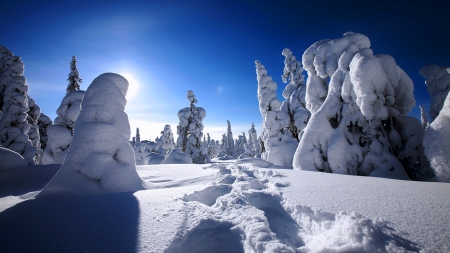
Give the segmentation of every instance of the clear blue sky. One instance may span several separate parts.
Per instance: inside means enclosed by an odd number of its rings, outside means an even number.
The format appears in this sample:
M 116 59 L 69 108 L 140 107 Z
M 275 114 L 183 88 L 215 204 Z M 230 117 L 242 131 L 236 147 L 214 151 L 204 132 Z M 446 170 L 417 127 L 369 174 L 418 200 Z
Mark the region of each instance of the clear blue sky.
M 178 120 L 177 111 L 189 105 L 186 95 L 188 89 L 193 90 L 199 101 L 197 105 L 205 108 L 207 115 L 204 121 L 205 131 L 217 138 L 226 131 L 226 120 L 230 120 L 235 138 L 243 131 L 247 132 L 253 121 L 260 133 L 262 120 L 258 107 L 256 78 L 254 61 L 259 59 L 278 84 L 278 95 L 281 101 L 281 93 L 285 86 L 281 79 L 284 57 L 280 54 L 284 48 L 290 48 L 298 59 L 311 44 L 325 38 L 338 38 L 347 31 L 359 32 L 369 37 L 375 54 L 390 54 L 414 81 L 417 105 L 429 106 L 429 99 L 424 80 L 417 71 L 426 64 L 450 65 L 450 21 L 445 1 L 391 1 L 324 1 L 93 1 L 36 1 L 4 0 L 0 4 L 0 44 L 5 46 L 23 59 L 31 97 L 35 99 L 42 112 L 55 119 L 56 110 L 65 94 L 70 61 L 73 54 L 77 57 L 80 76 L 83 80 L 81 88 L 85 90 L 95 77 L 104 72 L 114 72 L 128 77 L 135 94 L 129 96 L 127 108 L 133 135 L 136 127 L 140 127 L 142 139 L 154 138 L 162 131 L 165 124 L 171 124 L 175 133 Z M 418 117 L 417 106 L 411 114 Z

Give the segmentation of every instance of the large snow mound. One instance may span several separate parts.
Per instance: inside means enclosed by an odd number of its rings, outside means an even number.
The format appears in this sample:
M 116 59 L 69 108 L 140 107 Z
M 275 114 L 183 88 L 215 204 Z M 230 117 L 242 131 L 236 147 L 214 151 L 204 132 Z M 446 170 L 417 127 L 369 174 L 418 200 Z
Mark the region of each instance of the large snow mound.
M 82 104 L 82 109 L 75 123 L 73 140 L 66 158 L 61 168 L 55 176 L 37 197 L 56 193 L 87 194 L 96 194 L 118 192 L 129 192 L 142 189 L 142 183 L 136 171 L 134 154 L 129 142 L 131 133 L 127 115 L 124 111 L 126 103 L 125 97 L 128 86 L 127 80 L 118 74 L 106 73 L 97 77 L 87 89 Z
M 0 147 L 0 173 L 5 171 L 17 169 L 22 168 L 27 166 L 28 164 L 22 156 L 16 152 L 6 148 Z
M 173 148 L 175 149 L 170 150 L 166 157 L 165 158 L 161 163 L 162 164 L 192 164 L 192 158 L 188 155 L 181 151 L 181 149 L 177 148 Z

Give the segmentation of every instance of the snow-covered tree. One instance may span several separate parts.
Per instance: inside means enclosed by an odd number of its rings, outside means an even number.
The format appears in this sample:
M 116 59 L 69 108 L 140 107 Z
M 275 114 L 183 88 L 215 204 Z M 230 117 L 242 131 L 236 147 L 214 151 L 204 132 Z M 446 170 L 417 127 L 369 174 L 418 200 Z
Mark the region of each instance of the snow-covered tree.
M 260 157 L 276 165 L 291 166 L 294 153 L 298 143 L 287 130 L 290 123 L 290 118 L 286 110 L 281 110 L 281 102 L 276 97 L 276 92 L 277 84 L 273 81 L 271 76 L 267 74 L 267 70 L 265 68 L 259 61 L 255 61 L 258 86 L 258 94 L 259 108 L 263 118 L 263 129 L 260 137 L 264 143 L 264 151 Z
M 421 120 L 422 125 L 425 130 L 427 129 L 430 123 L 429 123 L 425 108 L 421 105 L 419 106 L 420 110 Z
M 125 97 L 128 87 L 128 83 L 126 79 L 119 75 L 111 73 L 106 73 L 97 77 L 87 89 L 83 102 L 81 112 L 76 122 L 74 135 L 70 150 L 59 171 L 38 195 L 37 198 L 55 194 L 82 194 L 82 195 L 137 191 L 143 189 L 141 180 L 136 171 L 134 155 L 129 143 L 131 133 L 127 115 L 124 111 L 126 103 Z
M 136 137 L 132 137 L 132 139 L 130 143 L 131 146 L 134 147 L 136 143 Z
M 249 137 L 248 140 L 249 138 L 248 145 L 249 143 L 249 148 L 253 150 L 258 154 L 260 155 L 261 153 L 261 149 L 260 142 L 258 139 L 257 132 L 253 123 L 252 121 L 252 125 L 251 129 L 249 129 L 248 133 Z
M 229 120 L 227 120 L 227 126 L 228 124 L 227 131 L 227 143 L 226 154 L 231 157 L 235 157 L 235 148 L 233 136 L 231 129 L 231 125 Z
M 43 150 L 46 148 L 48 140 L 48 135 L 47 130 L 48 126 L 52 125 L 53 123 L 51 119 L 46 115 L 44 113 L 40 113 L 40 115 L 38 119 L 38 123 L 37 124 L 39 128 L 40 141 L 41 149 Z
M 165 125 L 164 129 L 161 133 L 162 135 L 161 139 L 163 144 L 162 143 L 162 147 L 166 150 L 170 150 L 174 148 L 175 146 L 173 134 L 170 125 Z
M 50 125 L 47 129 L 48 139 L 46 149 L 44 149 L 42 161 L 43 164 L 61 164 L 64 160 L 71 143 L 74 130 L 74 125 L 77 119 L 81 109 L 81 105 L 86 91 L 78 90 L 66 94 L 57 110 L 57 116 L 54 121 L 54 125 Z
M 82 82 L 82 79 L 79 78 L 79 73 L 76 64 L 77 61 L 75 56 L 73 56 L 72 59 L 70 66 L 70 68 L 71 72 L 69 73 L 67 81 L 69 81 L 69 83 L 66 89 L 67 94 L 74 91 L 80 90 L 80 85 L 78 84 Z
M 450 90 L 450 68 L 446 67 L 440 67 L 436 65 L 429 65 L 422 67 L 418 72 L 426 79 L 425 83 L 427 86 L 427 90 L 431 97 L 431 101 L 429 113 L 431 119 L 430 122 L 431 122 L 437 117 L 443 106 L 445 100 Z
M 207 151 L 206 147 L 201 147 L 201 142 L 203 134 L 203 126 L 202 121 L 206 116 L 206 111 L 200 107 L 196 107 L 197 100 L 194 94 L 191 90 L 187 90 L 187 98 L 190 102 L 190 107 L 183 108 L 178 112 L 178 116 L 180 121 L 177 127 L 177 135 L 178 133 L 177 145 L 182 151 L 191 156 L 193 163 L 205 163 L 210 161 Z
M 300 136 L 300 142 L 296 151 L 293 164 L 295 169 L 308 170 L 316 170 L 344 174 L 382 176 L 396 178 L 407 178 L 405 173 L 404 166 L 417 159 L 417 155 L 414 151 L 420 143 L 420 137 L 423 127 L 407 129 L 413 121 L 421 125 L 417 119 L 404 117 L 410 112 L 415 103 L 413 95 L 413 83 L 407 74 L 399 67 L 391 56 L 385 55 L 374 55 L 370 48 L 370 41 L 365 35 L 349 32 L 341 38 L 333 40 L 323 40 L 315 43 L 304 52 L 302 62 L 308 73 L 306 92 L 306 107 L 312 114 L 308 124 Z
M 0 103 L 2 112 L 2 116 L 0 122 L 0 146 L 14 151 L 23 156 L 28 164 L 34 164 L 37 150 L 32 144 L 28 136 L 30 126 L 27 120 L 29 108 L 28 107 L 28 88 L 25 77 L 23 77 L 24 69 L 24 64 L 19 56 L 14 56 L 12 52 L 0 44 L 0 61 L 1 61 L 0 91 L 2 96 Z M 39 143 L 39 137 L 34 136 Z
M 247 144 L 247 140 L 244 132 L 243 131 L 242 135 L 239 135 L 236 143 L 236 154 L 235 154 L 237 157 L 244 153 L 245 153 L 245 145 Z
M 29 138 L 32 143 L 32 145 L 36 148 L 37 152 L 35 158 L 35 164 L 36 164 L 40 163 L 42 156 L 42 152 L 39 131 L 38 121 L 40 114 L 40 108 L 31 97 L 28 96 L 28 105 L 29 109 L 27 119 L 27 121 L 30 126 L 28 133 Z
M 139 128 L 137 128 L 136 131 L 136 139 L 135 137 L 136 143 L 137 143 L 141 142 L 139 130 Z
M 443 106 L 437 117 L 435 119 L 429 126 L 426 131 L 423 141 L 423 145 L 425 149 L 425 154 L 428 159 L 433 170 L 435 174 L 437 181 L 450 183 L 450 111 L 450 94 L 448 94 L 443 104 Z
M 284 83 L 289 82 L 283 92 L 283 97 L 286 99 L 281 106 L 281 110 L 287 112 L 290 118 L 290 122 L 287 129 L 295 139 L 299 140 L 299 133 L 305 128 L 310 116 L 309 112 L 306 108 L 306 102 L 305 97 L 306 91 L 306 87 L 304 79 L 303 70 L 300 61 L 297 61 L 291 50 L 287 48 L 283 50 L 282 55 L 285 56 L 283 75 L 281 76 Z

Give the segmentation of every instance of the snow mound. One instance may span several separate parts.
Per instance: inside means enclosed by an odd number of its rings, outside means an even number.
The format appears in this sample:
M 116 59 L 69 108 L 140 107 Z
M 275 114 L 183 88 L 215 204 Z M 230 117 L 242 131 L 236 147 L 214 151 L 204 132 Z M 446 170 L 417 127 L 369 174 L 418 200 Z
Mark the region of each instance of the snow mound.
M 177 148 L 170 150 L 166 157 L 161 163 L 162 164 L 191 164 L 192 162 L 192 158 L 188 155 L 181 151 L 181 149 Z
M 86 91 L 82 104 L 82 109 L 74 126 L 74 134 L 70 149 L 59 171 L 37 197 L 54 194 L 68 193 L 73 194 L 100 194 L 118 192 L 129 192 L 143 189 L 141 180 L 136 171 L 134 154 L 129 142 L 131 132 L 127 115 L 124 111 L 126 103 L 125 97 L 128 87 L 128 83 L 126 79 L 119 75 L 111 73 L 107 73 L 99 76 L 95 79 Z
M 21 155 L 16 152 L 6 148 L 0 147 L 0 173 L 3 172 L 10 170 L 13 170 L 21 168 L 26 167 L 28 164 Z
M 143 160 L 144 165 L 155 164 L 161 164 L 161 163 L 165 158 L 164 156 L 159 153 L 151 152 L 153 153 L 148 154 L 145 156 L 144 156 L 142 160 Z
M 63 126 L 57 125 L 51 125 L 47 127 L 48 139 L 47 146 L 43 152 L 42 165 L 53 164 L 62 164 L 66 156 L 73 137 L 69 129 Z

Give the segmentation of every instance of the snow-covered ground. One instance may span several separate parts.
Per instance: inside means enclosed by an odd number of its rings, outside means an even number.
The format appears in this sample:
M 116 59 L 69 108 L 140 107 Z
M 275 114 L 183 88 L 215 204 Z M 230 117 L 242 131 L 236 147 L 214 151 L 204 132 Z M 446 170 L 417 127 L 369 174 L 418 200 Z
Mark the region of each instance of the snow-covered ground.
M 198 165 L 173 164 L 137 166 L 138 175 L 145 181 L 145 189 L 132 193 L 115 193 L 85 196 L 34 198 L 58 170 L 59 165 L 32 166 L 2 173 L 0 177 L 0 252 L 180 252 L 408 252 L 450 252 L 450 184 L 406 181 L 379 178 L 351 176 L 285 169 L 257 159 L 251 159 L 243 162 L 227 161 L 214 161 L 210 164 Z

